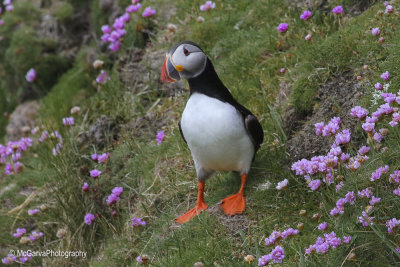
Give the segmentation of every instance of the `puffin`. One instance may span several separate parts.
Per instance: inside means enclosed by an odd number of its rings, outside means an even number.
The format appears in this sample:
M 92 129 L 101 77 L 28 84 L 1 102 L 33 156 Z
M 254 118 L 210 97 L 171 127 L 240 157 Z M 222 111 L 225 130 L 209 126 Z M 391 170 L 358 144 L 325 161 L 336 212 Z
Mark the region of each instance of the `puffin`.
M 178 224 L 182 224 L 189 221 L 195 216 L 208 207 L 204 200 L 204 190 L 206 180 L 211 177 L 214 172 L 227 171 L 235 171 L 240 173 L 241 185 L 238 193 L 223 199 L 221 206 L 226 215 L 242 214 L 245 208 L 244 188 L 250 168 L 256 153 L 264 139 L 264 133 L 261 125 L 255 115 L 246 108 L 237 102 L 218 76 L 211 61 L 201 48 L 196 43 L 189 41 L 184 41 L 173 46 L 167 53 L 161 71 L 161 83 L 171 83 L 183 79 L 187 80 L 190 90 L 190 95 L 179 122 L 179 129 L 182 137 L 190 149 L 196 171 L 198 183 L 198 192 L 196 206 L 175 220 Z

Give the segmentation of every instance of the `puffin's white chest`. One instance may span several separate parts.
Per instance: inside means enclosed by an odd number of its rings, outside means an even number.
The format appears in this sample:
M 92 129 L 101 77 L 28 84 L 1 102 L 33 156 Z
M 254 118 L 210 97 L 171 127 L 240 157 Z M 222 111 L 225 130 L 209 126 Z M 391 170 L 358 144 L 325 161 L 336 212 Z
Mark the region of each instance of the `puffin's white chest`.
M 239 171 L 243 173 L 248 173 L 254 152 L 254 147 L 246 131 L 242 115 L 231 105 L 199 93 L 193 93 L 189 99 L 182 115 L 181 126 L 183 134 L 192 153 L 195 163 L 197 172 L 202 171 Z

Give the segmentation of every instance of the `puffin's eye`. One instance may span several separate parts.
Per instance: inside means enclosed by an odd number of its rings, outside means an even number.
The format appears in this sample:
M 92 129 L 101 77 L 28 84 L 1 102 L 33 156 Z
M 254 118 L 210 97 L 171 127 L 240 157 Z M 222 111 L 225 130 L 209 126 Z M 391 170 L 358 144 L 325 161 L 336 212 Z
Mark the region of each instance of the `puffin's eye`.
M 187 56 L 191 53 L 185 48 L 183 48 L 184 55 Z

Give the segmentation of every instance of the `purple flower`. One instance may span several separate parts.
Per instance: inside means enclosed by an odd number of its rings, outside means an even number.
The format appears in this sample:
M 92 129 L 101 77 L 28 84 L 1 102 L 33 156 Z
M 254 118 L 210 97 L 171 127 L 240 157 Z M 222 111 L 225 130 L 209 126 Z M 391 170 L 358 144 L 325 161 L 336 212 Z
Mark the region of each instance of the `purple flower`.
M 280 69 L 280 73 L 284 74 L 286 71 L 286 67 L 285 69 L 284 67 Z
M 342 6 L 337 6 L 333 8 L 331 12 L 338 15 L 338 14 L 342 14 L 343 13 L 343 9 Z
M 330 212 L 330 215 L 333 216 L 335 216 L 339 214 L 343 214 L 344 213 L 344 209 L 342 208 L 338 208 L 337 207 L 333 208 Z
M 126 23 L 130 21 L 130 15 L 127 13 L 123 14 L 123 15 L 119 17 L 124 23 Z
M 312 39 L 312 35 L 311 34 L 307 34 L 304 39 L 307 41 L 310 41 Z
M 370 181 L 374 181 L 380 179 L 382 175 L 387 173 L 389 169 L 388 165 L 384 166 L 386 167 L 379 167 L 376 171 L 371 174 L 371 176 Z
M 102 32 L 105 34 L 112 32 L 111 31 L 111 27 L 108 25 L 103 25 L 101 28 Z
M 317 136 L 321 135 L 324 128 L 324 122 L 320 122 L 318 123 L 317 123 L 313 126 L 315 126 L 315 132 Z
M 379 35 L 380 33 L 380 32 L 379 28 L 373 28 L 371 31 L 372 35 L 375 36 Z
M 386 72 L 382 73 L 380 77 L 384 80 L 386 81 L 389 80 L 390 76 L 390 74 L 387 70 Z
M 390 181 L 392 183 L 399 183 L 400 181 L 400 172 L 399 170 L 395 170 L 393 174 L 390 174 L 389 182 Z
M 100 155 L 98 155 L 97 159 L 99 163 L 107 163 L 108 160 L 110 156 L 110 153 L 106 152 L 108 153 L 104 153 Z
M 317 179 L 310 181 L 308 185 L 308 186 L 311 190 L 315 191 L 320 187 L 321 183 L 322 182 L 318 179 Z
M 259 258 L 258 261 L 258 266 L 266 266 L 264 265 L 268 264 L 268 262 L 272 260 L 272 258 L 271 254 L 267 254 L 269 255 L 265 255 Z
M 374 85 L 377 91 L 378 89 L 379 91 L 383 89 L 383 87 L 381 83 L 378 82 Z
M 299 230 L 291 228 L 287 228 L 289 229 L 283 231 L 281 234 L 282 239 L 286 239 L 288 237 L 296 235 L 299 233 Z
M 397 218 L 393 218 L 390 220 L 386 221 L 386 226 L 388 229 L 388 233 L 391 234 L 393 233 L 393 229 L 397 227 L 400 223 L 400 220 L 395 219 Z
M 304 20 L 305 21 L 309 19 L 312 15 L 312 12 L 308 10 L 306 10 L 300 15 L 300 19 Z
M 157 134 L 156 139 L 159 146 L 163 141 L 165 137 L 165 135 L 164 131 L 159 131 Z
M 117 51 L 120 50 L 121 46 L 121 43 L 119 41 L 115 41 L 111 43 L 108 47 L 109 49 L 113 51 Z
M 6 10 L 10 12 L 13 11 L 13 5 L 9 4 L 11 5 L 7 5 L 6 8 Z
M 150 17 L 155 15 L 156 14 L 156 10 L 151 8 L 152 7 L 145 7 L 147 8 L 143 11 L 142 16 L 146 18 L 146 17 Z
M 131 226 L 135 227 L 144 226 L 146 225 L 146 222 L 139 218 L 136 218 L 134 217 L 130 220 L 132 221 Z
M 269 237 L 265 239 L 265 243 L 268 247 L 269 246 L 273 244 L 282 238 L 281 233 L 282 232 L 276 231 L 274 230 L 270 235 Z
M 374 206 L 375 204 L 380 202 L 381 198 L 378 198 L 374 196 L 373 195 L 370 201 L 369 200 L 370 205 Z
M 106 73 L 104 70 L 101 70 L 99 75 L 97 76 L 96 81 L 98 83 L 106 83 L 109 79 L 110 81 L 110 78 Z
M 138 256 L 136 259 L 136 261 L 143 264 L 143 261 L 141 257 L 142 256 Z
M 17 260 L 18 259 L 14 256 L 10 254 L 7 256 L 7 257 L 2 259 L 2 263 L 6 265 L 11 264 Z
M 366 122 L 362 124 L 362 128 L 365 132 L 370 133 L 368 132 L 373 132 L 375 125 L 375 123 L 372 123 Z
M 12 235 L 16 238 L 18 238 L 22 236 L 26 233 L 26 229 L 24 228 L 17 228 L 16 231 L 17 232 Z
M 142 5 L 139 3 L 131 5 L 130 5 L 126 8 L 126 12 L 129 13 L 137 12 L 141 7 Z
M 276 28 L 279 32 L 284 33 L 288 30 L 289 24 L 287 23 L 280 23 L 277 28 Z
M 29 237 L 31 241 L 35 241 L 37 240 L 44 235 L 42 232 L 33 231 L 30 236 L 31 237 Z
M 336 185 L 336 192 L 342 191 L 341 190 L 344 185 L 345 184 L 341 181 L 340 183 Z
M 33 216 L 41 211 L 39 209 L 35 209 L 31 210 L 32 209 L 28 210 L 28 214 L 31 216 Z
M 288 184 L 288 180 L 287 179 L 283 179 L 285 180 L 278 182 L 277 186 L 276 187 L 277 190 L 282 190 L 286 188 Z
M 319 223 L 318 228 L 319 230 L 324 231 L 326 230 L 328 225 L 326 224 L 328 223 L 324 222 L 320 224 Z
M 374 224 L 372 220 L 373 219 L 375 218 L 373 217 L 369 217 L 367 213 L 364 210 L 362 213 L 362 216 L 358 217 L 359 221 L 362 223 L 363 227 L 367 227 L 369 222 L 370 225 L 373 225 Z
M 90 225 L 92 224 L 95 219 L 95 216 L 93 214 L 89 213 L 87 213 L 84 218 L 84 220 L 85 224 Z
M 285 253 L 282 247 L 278 245 L 279 246 L 277 246 L 272 250 L 270 254 L 271 254 L 271 256 L 275 263 L 281 263 L 284 257 L 285 257 Z
M 350 115 L 353 117 L 361 119 L 365 117 L 368 113 L 368 111 L 360 106 L 355 106 L 357 107 L 352 108 L 350 112 Z
M 18 161 L 16 163 L 15 161 L 14 168 L 14 173 L 19 173 L 23 171 L 24 167 L 22 163 Z
M 396 188 L 398 189 L 394 189 L 393 192 L 395 195 L 400 196 L 400 188 Z
M 370 150 L 370 147 L 366 146 L 363 146 L 358 150 L 359 154 L 364 155 L 368 154 Z
M 354 204 L 356 199 L 355 194 L 352 190 L 351 192 L 348 192 L 345 196 L 345 198 L 346 202 L 351 204 L 352 205 Z
M 112 194 L 108 196 L 107 200 L 107 204 L 110 205 L 114 204 L 115 203 L 120 199 L 119 196 L 116 195 L 116 194 Z
M 0 25 L 1 27 L 4 23 L 4 22 L 1 18 L 0 20 Z
M 102 172 L 96 169 L 90 171 L 90 176 L 96 179 L 96 178 L 100 177 L 98 176 L 101 175 Z
M 62 121 L 65 126 L 70 126 L 74 125 L 74 118 L 72 117 L 65 117 L 67 118 L 63 118 Z
M 394 11 L 393 6 L 389 5 L 388 5 L 387 4 L 385 11 L 385 13 L 393 13 L 393 9 Z
M 112 190 L 112 194 L 116 194 L 114 195 L 119 196 L 122 194 L 123 190 L 123 188 L 121 187 L 116 187 Z
M 35 69 L 32 68 L 27 72 L 25 77 L 28 82 L 30 83 L 34 81 L 36 77 L 36 73 Z
M 370 198 L 372 195 L 372 191 L 368 188 L 366 188 L 360 191 L 358 191 L 358 196 L 361 197 Z
M 336 144 L 338 145 L 342 144 L 346 144 L 350 142 L 351 136 L 350 130 L 349 129 L 345 129 L 341 132 L 336 134 L 335 139 Z
M 84 182 L 84 185 L 82 186 L 82 190 L 85 192 L 89 191 L 89 186 L 87 182 Z
M 351 240 L 351 236 L 343 236 L 343 243 L 348 244 Z
M 98 155 L 95 153 L 91 155 L 91 159 L 95 161 L 99 160 L 98 159 Z
M 19 258 L 19 261 L 24 264 L 25 263 L 27 263 L 32 257 L 32 255 L 27 253 L 25 253 L 27 254 Z
M 207 1 L 206 3 L 200 6 L 200 10 L 202 11 L 206 11 L 212 9 L 213 9 L 217 6 L 216 5 L 215 3 L 211 1 Z

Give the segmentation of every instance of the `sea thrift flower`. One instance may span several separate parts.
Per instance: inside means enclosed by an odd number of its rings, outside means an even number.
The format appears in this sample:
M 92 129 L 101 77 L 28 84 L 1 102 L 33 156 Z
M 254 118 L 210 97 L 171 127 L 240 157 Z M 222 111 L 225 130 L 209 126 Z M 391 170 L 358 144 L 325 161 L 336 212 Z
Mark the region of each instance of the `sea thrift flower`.
M 31 255 L 26 253 L 27 254 L 19 258 L 19 261 L 24 264 L 25 263 L 27 263 L 32 257 Z
M 351 204 L 352 205 L 354 204 L 356 199 L 355 194 L 352 190 L 351 192 L 348 192 L 345 197 L 346 202 Z
M 129 13 L 137 12 L 141 7 L 142 5 L 139 3 L 131 5 L 130 5 L 126 8 L 126 12 Z
M 108 153 L 104 153 L 100 155 L 98 155 L 97 159 L 99 163 L 107 163 L 108 160 L 110 156 L 110 153 L 106 152 Z
M 282 238 L 281 233 L 282 232 L 276 231 L 274 230 L 270 235 L 269 237 L 265 239 L 265 243 L 268 247 L 269 246 L 276 243 L 276 242 Z
M 348 244 L 351 240 L 351 236 L 343 236 L 343 243 Z
M 340 117 L 333 117 L 327 125 L 325 125 L 322 131 L 322 136 L 328 136 L 335 135 L 339 129 L 341 122 L 341 121 Z
M 287 228 L 289 229 L 283 231 L 281 234 L 281 236 L 283 240 L 291 236 L 297 235 L 299 232 L 299 230 L 291 228 Z
M 338 145 L 342 144 L 346 144 L 350 142 L 351 136 L 350 130 L 349 129 L 345 129 L 341 132 L 336 134 L 335 139 L 336 144 Z
M 6 265 L 14 263 L 17 259 L 16 257 L 10 254 L 7 257 L 2 259 L 2 263 Z
M 371 31 L 372 35 L 375 36 L 379 35 L 380 33 L 380 32 L 379 28 L 373 28 Z
M 33 231 L 30 236 L 29 238 L 31 241 L 35 241 L 37 240 L 44 235 L 42 232 Z
M 385 13 L 393 13 L 393 9 L 394 11 L 393 6 L 389 5 L 388 5 L 387 4 L 385 11 Z
M 277 246 L 272 250 L 270 254 L 271 254 L 271 256 L 275 263 L 281 263 L 284 257 L 285 257 L 285 253 L 282 247 L 278 245 L 279 246 Z
M 309 19 L 312 15 L 312 12 L 308 10 L 306 10 L 300 15 L 300 19 L 304 20 L 305 21 Z
M 165 135 L 164 131 L 159 131 L 157 134 L 156 139 L 159 146 L 163 141 L 165 137 Z
M 276 28 L 279 32 L 284 33 L 288 30 L 289 24 L 287 23 L 280 23 L 277 28 Z
M 213 9 L 217 6 L 216 5 L 215 3 L 211 1 L 207 1 L 205 4 L 200 6 L 200 10 L 202 11 L 206 11 L 208 10 Z
M 308 41 L 310 41 L 312 39 L 312 35 L 311 34 L 307 34 L 304 39 Z
M 123 188 L 121 187 L 116 187 L 112 190 L 112 194 L 116 194 L 114 195 L 119 196 L 122 194 L 123 190 Z
M 89 186 L 87 182 L 84 182 L 84 185 L 82 186 L 82 190 L 85 192 L 89 191 Z
M 321 122 L 317 123 L 313 126 L 315 126 L 315 132 L 317 136 L 322 135 L 322 131 L 324 127 L 324 122 Z
M 108 25 L 103 25 L 101 28 L 102 32 L 105 33 L 110 33 L 111 31 L 111 27 Z
M 342 14 L 343 13 L 343 9 L 342 6 L 337 6 L 333 8 L 331 12 L 338 15 L 338 14 Z
M 375 204 L 380 202 L 381 198 L 378 198 L 374 196 L 373 195 L 370 201 L 369 200 L 370 205 L 374 206 Z
M 380 179 L 382 175 L 382 174 L 386 174 L 387 173 L 389 169 L 388 165 L 384 166 L 386 167 L 379 167 L 376 171 L 371 174 L 371 176 L 370 181 L 374 181 Z
M 327 229 L 327 224 L 328 223 L 324 222 L 320 224 L 319 223 L 318 228 L 319 230 L 324 231 Z
M 308 186 L 311 190 L 315 191 L 320 187 L 321 183 L 322 182 L 318 179 L 317 179 L 310 181 L 308 185 Z
M 383 137 L 381 134 L 377 133 L 375 133 L 373 137 L 376 142 L 379 143 L 382 141 Z
M 115 203 L 120 199 L 117 195 L 113 194 L 112 194 L 108 196 L 107 201 L 106 201 L 108 205 L 111 205 Z
M 366 146 L 363 146 L 358 150 L 359 154 L 364 155 L 368 154 L 370 150 L 370 147 Z
M 1 18 L 0 20 L 0 25 L 1 27 L 4 23 L 4 22 Z
M 40 211 L 41 210 L 37 209 L 30 210 L 32 209 L 28 210 L 28 214 L 31 216 L 32 216 L 40 212 Z
M 333 216 L 337 216 L 338 214 L 342 214 L 344 213 L 344 209 L 342 208 L 338 208 L 337 207 L 333 208 L 330 212 L 330 215 Z
M 142 16 L 146 18 L 146 17 L 150 17 L 155 15 L 156 14 L 156 10 L 151 8 L 152 7 L 148 7 L 143 11 Z
M 397 227 L 400 223 L 400 220 L 395 219 L 397 218 L 393 218 L 390 220 L 386 221 L 386 226 L 388 229 L 388 233 L 391 234 L 393 233 L 393 229 Z
M 359 221 L 362 223 L 363 227 L 367 227 L 368 225 L 368 223 L 372 225 L 374 224 L 372 220 L 373 219 L 375 218 L 373 217 L 369 217 L 367 213 L 364 210 L 362 213 L 362 216 L 358 217 Z
M 131 226 L 135 227 L 144 226 L 146 225 L 146 222 L 139 218 L 136 218 L 134 217 L 130 220 L 132 221 Z
M 90 176 L 96 179 L 97 178 L 101 175 L 102 172 L 96 169 L 90 171 Z
M 259 258 L 258 261 L 258 266 L 264 266 L 268 264 L 270 260 L 271 261 L 272 260 L 272 256 L 269 254 L 267 255 L 265 255 Z
M 22 172 L 24 168 L 23 164 L 18 161 L 16 163 L 15 161 L 14 168 L 14 173 L 18 173 Z
M 10 12 L 13 11 L 13 5 L 9 4 L 11 5 L 7 5 L 6 8 L 6 10 Z
M 90 225 L 94 222 L 95 218 L 95 216 L 93 214 L 89 213 L 87 213 L 84 218 L 84 220 L 85 224 Z
M 104 70 L 101 70 L 99 75 L 97 76 L 96 81 L 98 83 L 105 83 L 110 80 L 110 77 L 108 76 Z
M 382 73 L 380 77 L 384 80 L 386 81 L 389 80 L 390 76 L 390 74 L 387 70 L 386 72 Z
M 26 233 L 26 229 L 24 228 L 17 228 L 16 231 L 17 232 L 12 235 L 16 238 L 19 238 L 25 234 Z
M 368 188 L 366 188 L 360 191 L 358 191 L 358 196 L 361 197 L 370 198 L 372 195 L 372 191 Z
M 400 181 L 400 172 L 399 170 L 395 170 L 393 174 L 390 174 L 389 182 L 390 181 L 392 183 L 399 183 Z
M 336 185 L 336 192 L 339 192 L 342 188 L 344 185 L 345 184 L 341 181 L 340 183 Z
M 376 90 L 380 90 L 379 91 L 383 89 L 383 87 L 381 83 L 377 82 L 375 85 Z
M 32 68 L 27 72 L 25 77 L 27 81 L 31 83 L 32 82 L 34 81 L 36 77 L 36 73 L 35 69 Z
M 95 161 L 98 161 L 98 155 L 95 153 L 91 155 L 91 159 Z
M 368 132 L 373 132 L 375 125 L 375 123 L 372 123 L 366 122 L 362 124 L 362 128 L 365 132 L 370 133 Z
M 287 187 L 288 183 L 288 181 L 289 180 L 285 179 L 282 181 L 278 182 L 277 186 L 276 187 L 277 190 L 283 190 Z
M 286 68 L 281 68 L 280 71 L 280 73 L 284 74 L 286 72 Z
M 121 46 L 121 43 L 119 41 L 115 41 L 111 43 L 108 48 L 113 51 L 115 52 L 116 51 L 120 50 Z
M 396 188 L 398 189 L 394 189 L 393 192 L 395 195 L 400 196 L 400 188 Z
M 368 111 L 360 106 L 355 106 L 357 107 L 352 108 L 350 112 L 350 115 L 353 117 L 361 119 L 365 117 L 368 113 Z
M 70 126 L 74 125 L 74 118 L 72 117 L 65 117 L 67 118 L 63 118 L 62 121 L 65 126 Z

